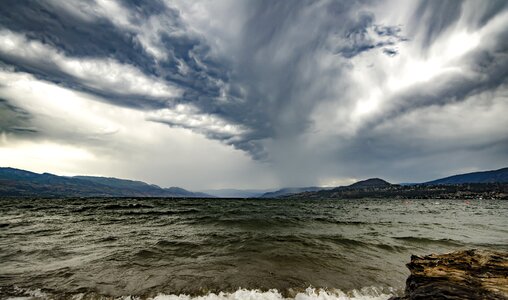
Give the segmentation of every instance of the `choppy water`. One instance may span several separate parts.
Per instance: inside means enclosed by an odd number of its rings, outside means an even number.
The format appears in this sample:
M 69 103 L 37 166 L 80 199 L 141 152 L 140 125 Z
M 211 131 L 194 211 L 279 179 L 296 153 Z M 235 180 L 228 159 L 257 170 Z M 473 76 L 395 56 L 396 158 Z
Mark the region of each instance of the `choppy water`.
M 508 250 L 508 202 L 491 200 L 454 201 L 432 200 L 299 200 L 161 199 L 0 199 L 0 297 L 5 298 L 19 297 L 34 298 L 86 298 L 134 296 L 143 298 L 174 299 L 278 299 L 286 298 L 311 299 L 384 299 L 403 290 L 408 272 L 405 266 L 412 254 L 424 254 L 468 248 L 484 248 Z

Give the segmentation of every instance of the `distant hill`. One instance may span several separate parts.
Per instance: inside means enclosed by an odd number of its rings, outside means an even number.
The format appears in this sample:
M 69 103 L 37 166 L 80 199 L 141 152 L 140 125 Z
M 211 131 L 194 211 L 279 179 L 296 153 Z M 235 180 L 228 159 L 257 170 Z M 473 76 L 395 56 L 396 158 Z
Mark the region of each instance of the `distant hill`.
M 272 190 L 264 189 L 211 189 L 209 190 L 202 190 L 202 192 L 216 197 L 227 198 L 256 198 L 261 196 L 265 193 L 270 191 Z
M 89 197 L 197 197 L 211 197 L 203 193 L 194 193 L 178 187 L 162 188 L 156 185 L 147 184 L 146 182 L 104 177 L 82 176 L 68 177 L 46 173 L 40 174 L 28 171 L 12 168 L 0 168 L 0 196 L 27 196 L 56 197 L 62 196 Z
M 327 198 L 346 199 L 374 198 L 391 199 L 508 199 L 508 168 L 504 168 L 499 170 L 471 173 L 452 176 L 441 179 L 419 184 L 392 184 L 384 180 L 377 178 L 373 178 L 357 182 L 348 186 L 342 186 L 334 188 L 330 190 L 321 190 L 294 194 L 283 196 L 293 199 L 323 199 Z
M 346 191 L 367 190 L 374 190 L 386 188 L 394 186 L 390 183 L 382 179 L 378 178 L 372 178 L 365 180 L 356 182 L 348 186 L 341 186 L 333 188 L 315 187 L 293 188 L 286 188 L 273 192 L 265 193 L 260 197 L 267 198 L 290 197 L 292 198 L 307 197 L 313 198 L 316 197 L 332 197 L 338 194 Z
M 479 183 L 508 183 L 508 168 L 501 168 L 503 169 L 488 171 L 476 172 L 457 175 L 450 176 L 445 178 L 435 180 L 424 183 L 424 184 L 429 185 L 443 185 L 456 184 Z
M 314 190 L 305 191 L 297 193 L 288 194 L 279 196 L 279 197 L 302 198 L 307 198 L 311 199 L 316 198 L 332 198 L 355 197 L 358 193 L 362 194 L 366 193 L 369 195 L 377 193 L 377 191 L 387 189 L 398 186 L 399 185 L 394 185 L 382 179 L 378 178 L 370 178 L 370 179 L 359 181 L 347 186 L 340 186 L 333 188 L 317 188 Z
M 346 187 L 349 188 L 356 189 L 371 188 L 388 187 L 393 185 L 388 182 L 382 179 L 378 178 L 370 178 L 372 179 L 362 180 L 364 181 L 359 181 L 348 186 Z
M 411 194 L 414 189 L 414 194 L 423 195 L 428 195 L 433 194 L 428 191 L 428 186 L 443 185 L 486 184 L 503 184 L 508 183 L 508 168 L 490 171 L 476 172 L 456 175 L 419 184 L 415 183 L 407 184 L 394 185 L 380 178 L 373 178 L 357 182 L 348 186 L 342 186 L 331 189 L 318 188 L 313 190 L 276 195 L 272 197 L 287 197 L 298 198 L 302 197 L 313 198 L 338 197 L 356 197 L 365 196 L 374 197 L 383 194 L 395 196 L 399 193 Z M 476 190 L 482 190 L 478 187 L 475 187 Z M 463 191 L 466 188 L 462 187 Z
M 265 193 L 260 196 L 262 198 L 275 198 L 283 196 L 305 192 L 310 192 L 322 190 L 326 189 L 328 188 L 320 187 L 289 187 L 291 188 L 286 188 L 280 189 L 276 191 L 270 192 Z

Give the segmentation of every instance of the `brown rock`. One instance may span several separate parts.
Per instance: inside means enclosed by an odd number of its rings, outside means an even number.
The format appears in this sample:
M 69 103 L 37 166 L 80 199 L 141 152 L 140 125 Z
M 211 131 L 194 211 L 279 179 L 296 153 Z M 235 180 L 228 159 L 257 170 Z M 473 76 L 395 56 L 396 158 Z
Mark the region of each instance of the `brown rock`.
M 391 298 L 392 300 L 441 299 L 508 299 L 508 253 L 504 252 L 481 250 L 474 250 L 459 251 L 446 254 L 433 254 L 421 257 L 413 255 L 407 266 L 411 272 L 406 282 L 405 296 Z

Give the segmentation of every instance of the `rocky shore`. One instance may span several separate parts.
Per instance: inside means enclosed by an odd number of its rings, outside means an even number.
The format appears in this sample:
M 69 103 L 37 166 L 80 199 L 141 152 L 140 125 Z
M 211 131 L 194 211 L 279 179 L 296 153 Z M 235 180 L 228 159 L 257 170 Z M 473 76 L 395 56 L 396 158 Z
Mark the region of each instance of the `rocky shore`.
M 394 297 L 389 300 L 444 299 L 508 299 L 508 252 L 480 250 L 473 250 L 459 251 L 446 254 L 433 254 L 425 256 L 411 256 L 411 262 L 406 265 L 411 273 L 406 282 L 405 296 L 399 297 Z

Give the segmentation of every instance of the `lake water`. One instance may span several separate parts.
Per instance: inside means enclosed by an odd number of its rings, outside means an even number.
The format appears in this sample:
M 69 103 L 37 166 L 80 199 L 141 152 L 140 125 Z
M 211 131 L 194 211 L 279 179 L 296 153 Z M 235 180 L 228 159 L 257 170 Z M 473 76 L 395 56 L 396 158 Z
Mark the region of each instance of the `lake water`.
M 405 266 L 412 254 L 425 254 L 472 248 L 508 250 L 508 201 L 484 200 L 326 200 L 138 199 L 0 199 L 0 298 L 32 299 L 89 299 L 105 297 L 118 297 L 170 299 L 281 299 L 285 298 L 308 299 L 386 299 L 403 291 L 409 273 Z

